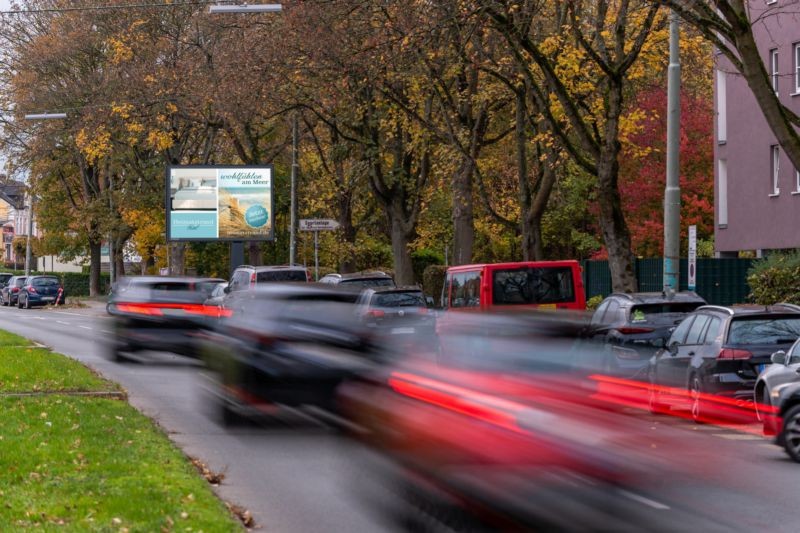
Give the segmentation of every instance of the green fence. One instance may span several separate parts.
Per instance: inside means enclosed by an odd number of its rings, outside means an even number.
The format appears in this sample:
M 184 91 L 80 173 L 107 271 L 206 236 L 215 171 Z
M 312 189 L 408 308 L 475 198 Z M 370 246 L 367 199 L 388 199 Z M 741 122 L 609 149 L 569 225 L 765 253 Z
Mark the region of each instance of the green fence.
M 727 305 L 747 302 L 750 291 L 747 281 L 747 274 L 753 259 L 718 259 L 704 258 L 697 261 L 696 292 L 712 304 Z M 583 262 L 584 280 L 587 299 L 596 295 L 607 296 L 611 292 L 611 279 L 607 261 L 587 261 Z M 658 258 L 637 259 L 635 265 L 639 292 L 660 292 L 663 288 L 663 259 Z M 687 281 L 688 261 L 682 258 L 680 269 L 680 290 L 687 290 Z

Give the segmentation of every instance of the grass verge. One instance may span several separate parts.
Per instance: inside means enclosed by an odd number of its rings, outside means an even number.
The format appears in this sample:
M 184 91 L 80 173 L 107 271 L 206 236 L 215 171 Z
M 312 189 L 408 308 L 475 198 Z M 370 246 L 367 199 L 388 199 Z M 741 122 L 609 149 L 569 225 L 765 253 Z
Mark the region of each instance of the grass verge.
M 242 526 L 215 495 L 185 456 L 154 423 L 122 400 L 74 395 L 71 391 L 94 392 L 120 391 L 119 386 L 101 378 L 76 361 L 42 348 L 18 348 L 21 339 L 0 331 L 0 511 L 0 524 L 13 530 L 30 528 L 57 529 L 61 531 L 242 531 Z M 40 394 L 32 396 L 13 396 L 28 392 Z

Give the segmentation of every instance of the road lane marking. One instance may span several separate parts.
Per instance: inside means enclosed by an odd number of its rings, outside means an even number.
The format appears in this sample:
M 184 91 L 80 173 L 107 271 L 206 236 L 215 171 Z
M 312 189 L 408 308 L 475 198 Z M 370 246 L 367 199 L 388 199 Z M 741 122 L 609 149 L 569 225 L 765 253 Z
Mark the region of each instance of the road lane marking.
M 70 325 L 70 323 L 62 321 L 58 321 L 58 319 L 56 322 L 63 325 Z
M 743 441 L 747 440 L 751 441 L 758 440 L 762 440 L 764 438 L 756 435 L 741 433 L 735 434 L 715 433 L 711 435 L 718 437 L 730 440 L 736 440 Z
M 668 510 L 671 508 L 669 506 L 637 494 L 624 490 L 620 490 L 620 493 L 628 498 L 637 502 L 658 510 Z
M 91 330 L 93 329 L 92 327 L 80 325 L 79 327 L 83 329 Z

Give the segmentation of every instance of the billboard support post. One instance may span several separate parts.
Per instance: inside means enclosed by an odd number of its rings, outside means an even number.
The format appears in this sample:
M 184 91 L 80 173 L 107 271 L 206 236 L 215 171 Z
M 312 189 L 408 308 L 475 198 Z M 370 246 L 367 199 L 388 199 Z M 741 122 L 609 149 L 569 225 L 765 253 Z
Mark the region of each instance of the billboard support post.
M 230 249 L 230 277 L 233 273 L 236 268 L 244 264 L 244 241 L 232 241 Z

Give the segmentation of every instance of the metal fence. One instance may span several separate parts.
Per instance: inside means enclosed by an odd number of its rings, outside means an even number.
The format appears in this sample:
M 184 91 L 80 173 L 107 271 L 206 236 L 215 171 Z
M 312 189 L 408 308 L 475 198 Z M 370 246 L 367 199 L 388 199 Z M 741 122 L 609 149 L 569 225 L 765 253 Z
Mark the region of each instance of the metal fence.
M 747 281 L 747 273 L 752 263 L 753 259 L 723 259 L 703 258 L 697 260 L 696 292 L 712 304 L 727 305 L 747 302 L 750 291 Z M 611 293 L 611 279 L 607 261 L 585 261 L 582 266 L 587 299 L 597 295 L 605 296 Z M 663 288 L 663 259 L 659 258 L 636 259 L 635 267 L 639 292 L 660 292 Z M 687 290 L 687 281 L 688 261 L 682 258 L 680 268 L 680 290 Z

